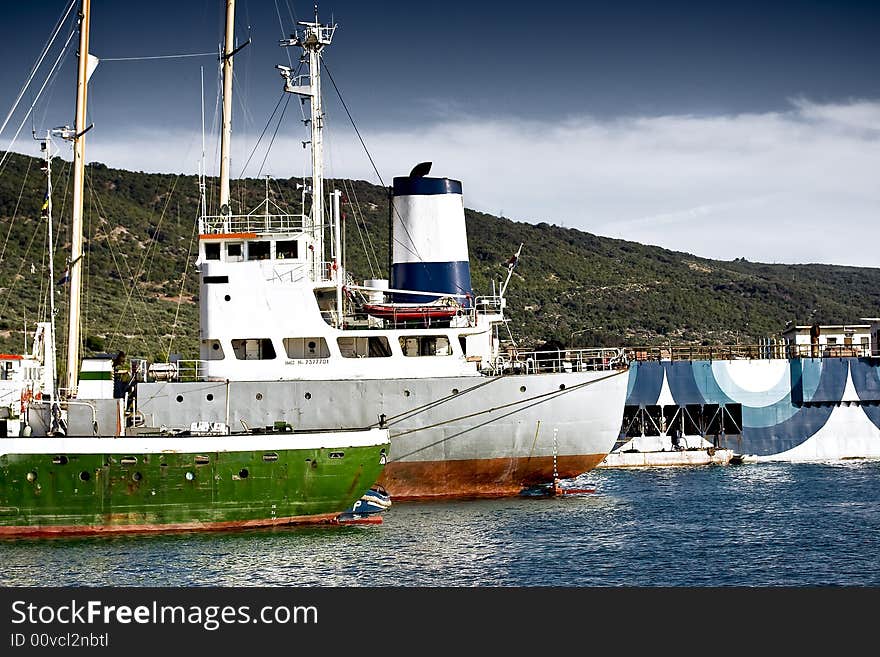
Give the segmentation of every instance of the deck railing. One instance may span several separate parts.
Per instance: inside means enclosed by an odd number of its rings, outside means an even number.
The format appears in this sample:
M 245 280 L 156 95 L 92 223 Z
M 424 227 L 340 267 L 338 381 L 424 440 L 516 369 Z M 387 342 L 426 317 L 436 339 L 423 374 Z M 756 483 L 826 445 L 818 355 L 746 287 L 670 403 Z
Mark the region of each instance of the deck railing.
M 733 345 L 681 345 L 630 347 L 625 348 L 627 359 L 634 361 L 659 360 L 723 360 L 756 359 L 819 358 L 864 357 L 872 355 L 869 346 L 860 344 L 846 345 L 834 344 L 830 345 L 792 344 L 737 344 Z
M 227 234 L 289 232 L 302 231 L 305 224 L 306 218 L 304 214 L 251 214 L 247 215 L 223 215 L 205 216 L 200 219 L 200 233 L 205 234 Z
M 205 374 L 205 361 L 201 360 L 179 360 L 172 362 L 161 362 L 151 363 L 147 369 L 147 379 L 151 381 L 200 381 L 204 380 Z
M 542 351 L 512 351 L 498 356 L 494 363 L 489 364 L 489 369 L 497 372 L 519 374 L 616 370 L 627 368 L 627 358 L 624 350 L 617 348 L 588 348 L 586 349 L 565 349 Z

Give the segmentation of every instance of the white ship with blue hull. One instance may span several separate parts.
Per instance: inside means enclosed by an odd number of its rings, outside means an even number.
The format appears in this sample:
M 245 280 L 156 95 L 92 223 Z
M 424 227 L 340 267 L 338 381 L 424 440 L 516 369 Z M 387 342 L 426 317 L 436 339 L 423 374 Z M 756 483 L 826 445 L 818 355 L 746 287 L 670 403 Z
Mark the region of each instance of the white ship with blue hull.
M 817 343 L 812 345 L 785 344 L 762 349 L 763 354 L 753 352 L 750 357 L 743 347 L 734 348 L 739 352 L 735 358 L 724 357 L 722 349 L 714 349 L 720 358 L 692 357 L 632 361 L 623 424 L 617 453 L 653 444 L 656 451 L 672 449 L 671 438 L 677 431 L 683 440 L 731 450 L 738 459 L 753 461 L 817 461 L 862 458 L 880 458 L 880 357 L 872 354 L 868 343 L 838 347 Z

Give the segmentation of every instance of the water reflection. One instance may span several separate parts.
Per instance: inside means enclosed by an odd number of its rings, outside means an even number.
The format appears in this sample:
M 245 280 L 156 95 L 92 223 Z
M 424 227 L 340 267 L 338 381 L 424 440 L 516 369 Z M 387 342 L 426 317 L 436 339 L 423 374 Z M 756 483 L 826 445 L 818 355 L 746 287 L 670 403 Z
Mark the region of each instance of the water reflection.
M 592 471 L 571 484 L 595 489 L 596 493 L 558 499 L 513 499 L 434 503 L 397 503 L 386 515 L 383 525 L 352 527 L 298 527 L 234 532 L 0 542 L 0 585 L 103 586 L 553 586 L 880 585 L 880 462 L 850 462 L 831 464 L 757 464 L 741 466 Z

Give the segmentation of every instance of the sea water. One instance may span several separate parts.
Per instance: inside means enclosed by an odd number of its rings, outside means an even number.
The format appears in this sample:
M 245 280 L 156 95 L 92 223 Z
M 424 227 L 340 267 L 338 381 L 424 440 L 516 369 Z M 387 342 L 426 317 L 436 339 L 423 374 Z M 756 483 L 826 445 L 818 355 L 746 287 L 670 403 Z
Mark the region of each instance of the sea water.
M 596 491 L 576 496 L 393 504 L 381 525 L 290 528 L 219 533 L 194 533 L 91 538 L 0 541 L 0 586 L 293 586 L 306 587 L 403 586 L 555 586 L 574 587 L 639 586 L 880 586 L 880 461 L 850 461 L 827 464 L 775 464 L 596 470 L 566 484 Z

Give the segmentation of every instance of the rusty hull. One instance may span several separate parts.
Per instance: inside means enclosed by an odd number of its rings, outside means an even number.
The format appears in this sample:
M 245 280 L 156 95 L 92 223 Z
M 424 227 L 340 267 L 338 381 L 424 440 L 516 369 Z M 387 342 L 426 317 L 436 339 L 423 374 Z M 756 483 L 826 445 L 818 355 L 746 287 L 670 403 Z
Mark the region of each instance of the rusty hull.
M 553 456 L 505 458 L 445 461 L 403 462 L 388 462 L 379 481 L 388 491 L 394 501 L 480 497 L 502 497 L 518 495 L 522 489 L 552 481 Z M 558 477 L 562 479 L 570 478 L 591 470 L 603 460 L 605 454 L 557 456 Z

